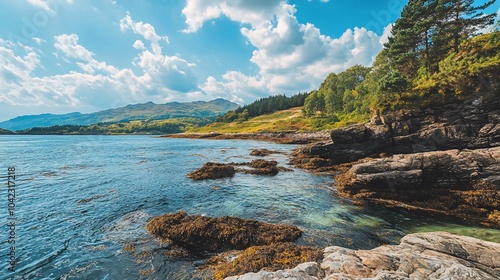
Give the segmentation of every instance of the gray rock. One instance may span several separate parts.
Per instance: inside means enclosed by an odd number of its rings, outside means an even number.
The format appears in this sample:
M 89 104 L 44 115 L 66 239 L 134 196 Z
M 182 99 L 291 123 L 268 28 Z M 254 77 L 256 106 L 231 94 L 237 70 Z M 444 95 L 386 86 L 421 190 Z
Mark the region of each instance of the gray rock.
M 340 247 L 328 247 L 324 249 L 324 258 L 319 267 L 317 263 L 304 263 L 293 269 L 270 272 L 249 273 L 241 276 L 225 278 L 233 280 L 259 280 L 282 279 L 382 279 L 406 280 L 411 279 L 448 279 L 452 280 L 473 279 L 489 280 L 500 279 L 500 244 L 469 237 L 455 235 L 444 232 L 434 232 L 432 233 L 424 233 L 410 234 L 404 237 L 399 245 L 386 245 L 370 250 L 353 250 Z
M 355 164 L 350 169 L 345 175 L 337 176 L 337 187 L 342 193 L 354 198 L 387 203 L 411 209 L 427 210 L 468 219 L 469 222 L 484 223 L 500 228 L 500 221 L 497 216 L 500 211 L 500 147 L 472 150 L 457 150 L 439 151 L 392 156 L 380 159 L 375 159 Z
M 451 104 L 438 109 L 430 110 L 423 110 L 418 108 L 387 112 L 381 115 L 375 114 L 371 117 L 371 122 L 363 125 L 354 125 L 334 130 L 330 132 L 332 143 L 316 143 L 300 150 L 301 153 L 310 157 L 318 157 L 331 160 L 333 164 L 338 164 L 355 161 L 367 157 L 378 157 L 380 153 L 391 154 L 404 154 L 431 151 L 457 149 L 474 149 L 495 147 L 500 145 L 500 106 L 498 102 L 494 104 L 483 104 L 482 100 L 478 99 L 458 104 Z

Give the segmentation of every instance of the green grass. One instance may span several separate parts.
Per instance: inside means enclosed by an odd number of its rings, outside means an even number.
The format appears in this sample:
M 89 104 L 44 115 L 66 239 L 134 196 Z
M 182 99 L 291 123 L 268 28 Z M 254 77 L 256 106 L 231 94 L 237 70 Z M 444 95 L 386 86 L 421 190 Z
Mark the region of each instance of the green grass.
M 368 120 L 355 114 L 341 116 L 340 120 L 334 117 L 314 118 L 308 118 L 302 115 L 301 106 L 289 109 L 280 111 L 270 114 L 255 117 L 245 121 L 236 121 L 229 123 L 215 122 L 202 127 L 188 129 L 186 133 L 247 133 L 270 132 L 309 132 L 318 131 L 336 128 L 351 124 L 363 122 Z

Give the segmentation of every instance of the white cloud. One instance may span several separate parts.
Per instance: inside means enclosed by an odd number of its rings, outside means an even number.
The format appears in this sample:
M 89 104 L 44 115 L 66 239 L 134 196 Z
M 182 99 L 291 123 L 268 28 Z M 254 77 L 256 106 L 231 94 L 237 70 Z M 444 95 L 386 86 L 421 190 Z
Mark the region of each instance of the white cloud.
M 152 48 L 155 54 L 160 54 L 161 52 L 160 42 L 163 41 L 167 43 L 169 42 L 168 36 L 161 36 L 157 35 L 155 29 L 151 24 L 140 22 L 136 22 L 132 20 L 130 14 L 127 14 L 127 16 L 120 20 L 120 27 L 122 31 L 130 29 L 135 33 L 142 36 L 147 40 L 151 42 Z
M 47 12 L 49 15 L 54 16 L 58 10 L 60 4 L 65 4 L 65 3 L 69 4 L 73 4 L 73 0 L 26 0 L 26 2 L 37 8 L 39 8 Z
M 43 67 L 40 62 L 41 50 L 5 40 L 0 38 L 0 113 L 0 118 L 5 118 L 5 112 L 12 112 L 11 108 L 22 108 L 17 112 L 22 112 L 23 108 L 31 108 L 30 113 L 39 113 L 45 107 L 45 111 L 56 112 L 65 112 L 78 110 L 91 111 L 134 103 L 143 102 L 149 100 L 160 103 L 175 99 L 187 101 L 190 96 L 204 95 L 197 86 L 197 81 L 192 71 L 195 65 L 177 56 L 170 56 L 162 54 L 158 44 L 160 40 L 166 40 L 166 36 L 158 36 L 151 25 L 142 23 L 136 23 L 128 16 L 130 20 L 125 19 L 125 24 L 136 33 L 141 35 L 151 43 L 150 49 L 137 39 L 133 45 L 139 52 L 136 58 L 131 62 L 136 65 L 141 73 L 137 74 L 131 69 L 126 68 L 120 69 L 103 61 L 96 60 L 94 53 L 79 44 L 79 38 L 77 34 L 63 34 L 54 37 L 54 46 L 57 51 L 53 53 L 56 59 L 78 66 L 81 70 L 58 75 L 39 77 L 35 76 L 34 72 L 36 68 Z
M 28 3 L 38 8 L 40 8 L 48 12 L 52 12 L 52 10 L 49 6 L 48 1 L 44 0 L 26 0 Z
M 136 40 L 133 45 L 134 48 L 138 50 L 144 50 L 145 48 L 145 47 L 144 43 L 140 40 Z
M 42 39 L 38 37 L 33 37 L 32 40 L 39 45 L 41 45 L 41 43 L 46 43 L 47 41 Z
M 293 93 L 315 89 L 329 73 L 342 71 L 356 64 L 371 65 L 390 33 L 391 26 L 385 27 L 383 35 L 379 36 L 371 31 L 361 28 L 348 29 L 338 39 L 323 35 L 319 29 L 310 23 L 300 24 L 295 16 L 296 10 L 295 6 L 279 1 L 270 1 L 265 4 L 270 8 L 259 14 L 258 9 L 263 10 L 263 1 L 259 1 L 251 7 L 244 6 L 242 1 L 234 1 L 230 4 L 224 0 L 203 2 L 203 8 L 212 7 L 218 9 L 219 13 L 213 13 L 210 17 L 203 13 L 202 7 L 197 10 L 196 6 L 202 0 L 188 0 L 186 7 L 183 11 L 188 25 L 187 31 L 195 31 L 203 25 L 204 21 L 224 15 L 236 22 L 251 24 L 241 28 L 241 33 L 256 49 L 253 53 L 250 61 L 259 67 L 259 73 L 253 76 L 247 76 L 240 72 L 230 71 L 222 76 L 222 80 L 218 81 L 215 77 L 209 77 L 201 89 L 208 93 L 228 96 L 233 101 L 243 100 L 249 102 L 265 94 Z
M 186 24 L 189 26 L 183 32 L 195 32 L 203 26 L 204 22 L 220 17 L 222 14 L 233 20 L 239 22 L 257 25 L 266 20 L 272 19 L 282 0 L 255 0 L 251 1 L 243 0 L 188 0 L 182 12 L 186 18 Z
M 131 30 L 135 33 L 142 36 L 151 43 L 151 51 L 147 49 L 142 41 L 136 40 L 132 47 L 142 51 L 135 60 L 134 64 L 142 68 L 149 78 L 151 83 L 148 87 L 148 91 L 152 91 L 156 87 L 163 85 L 171 90 L 186 93 L 198 90 L 197 80 L 192 70 L 196 65 L 185 60 L 177 56 L 162 55 L 162 49 L 159 44 L 160 40 L 168 43 L 168 36 L 159 36 L 156 32 L 154 27 L 147 23 L 135 22 L 128 13 L 124 18 L 120 20 L 120 27 L 122 31 Z

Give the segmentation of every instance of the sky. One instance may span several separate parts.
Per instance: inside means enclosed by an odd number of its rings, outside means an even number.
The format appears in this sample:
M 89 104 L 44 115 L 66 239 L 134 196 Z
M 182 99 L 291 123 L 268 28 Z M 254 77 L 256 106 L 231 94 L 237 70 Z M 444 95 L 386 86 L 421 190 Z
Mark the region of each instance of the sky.
M 266 96 L 280 94 L 291 95 L 316 89 L 330 72 L 338 73 L 356 64 L 369 66 L 388 39 L 391 28 L 407 1 L 401 0 L 364 0 L 352 1 L 328 0 L 0 0 L 0 121 L 27 114 L 80 112 L 85 113 L 150 101 L 161 103 L 176 101 L 182 102 L 222 98 L 241 104 L 247 104 Z M 487 12 L 500 13 L 500 3 L 495 3 Z M 479 5 L 487 0 L 476 0 Z

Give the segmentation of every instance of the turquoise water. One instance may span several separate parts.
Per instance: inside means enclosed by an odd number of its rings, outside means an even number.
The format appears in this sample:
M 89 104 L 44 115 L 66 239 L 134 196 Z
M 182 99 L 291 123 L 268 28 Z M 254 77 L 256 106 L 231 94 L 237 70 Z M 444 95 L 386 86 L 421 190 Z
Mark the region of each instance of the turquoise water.
M 7 239 L 9 234 L 7 226 L 0 234 L 0 279 L 193 279 L 192 274 L 203 260 L 167 257 L 144 228 L 146 221 L 152 216 L 184 210 L 191 214 L 218 216 L 228 215 L 255 219 L 266 222 L 295 224 L 306 232 L 297 243 L 322 246 L 335 245 L 367 249 L 383 244 L 397 242 L 405 233 L 432 230 L 448 230 L 492 240 L 500 236 L 499 231 L 464 226 L 448 221 L 380 207 L 359 207 L 335 195 L 329 177 L 316 176 L 298 169 L 291 172 L 282 172 L 273 177 L 237 174 L 232 178 L 209 181 L 194 181 L 184 176 L 208 161 L 221 162 L 241 162 L 256 159 L 248 155 L 253 148 L 265 148 L 289 153 L 295 146 L 273 144 L 259 141 L 166 139 L 143 136 L 0 136 L 0 180 L 3 180 L 0 195 L 0 221 L 8 221 L 6 176 L 9 165 L 16 167 L 16 250 L 17 264 L 15 273 L 9 272 L 8 256 L 10 249 Z M 287 154 L 276 154 L 268 157 L 289 168 Z M 136 247 L 133 251 L 123 249 L 125 245 Z

